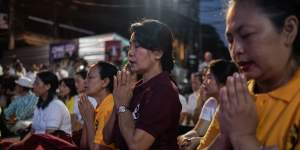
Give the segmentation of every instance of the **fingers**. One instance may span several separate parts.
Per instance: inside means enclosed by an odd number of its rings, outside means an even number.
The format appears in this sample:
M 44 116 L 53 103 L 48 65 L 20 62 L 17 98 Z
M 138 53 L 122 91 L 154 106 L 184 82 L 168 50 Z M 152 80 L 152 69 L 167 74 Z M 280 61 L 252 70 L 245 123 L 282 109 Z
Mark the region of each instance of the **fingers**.
M 224 95 L 223 94 L 224 98 L 223 96 L 223 102 L 227 102 L 223 105 L 226 106 L 224 110 L 226 110 L 226 112 L 234 113 L 233 110 L 235 107 L 236 105 L 237 107 L 236 100 L 236 93 L 234 83 L 234 78 L 230 76 L 230 77 L 227 78 L 226 87 L 226 93 L 228 94 L 223 93 Z M 233 115 L 232 113 L 231 115 Z
M 237 72 L 236 74 L 235 72 L 234 75 L 230 77 L 227 78 L 226 86 L 228 90 L 227 93 L 228 91 L 228 95 L 230 98 L 228 101 L 233 108 L 236 108 L 238 105 L 238 98 L 236 88 L 236 81 L 237 83 L 236 79 L 238 76 Z
M 245 91 L 242 79 L 241 78 L 240 74 L 236 73 L 234 74 L 235 84 L 235 88 L 237 100 L 235 107 L 237 107 L 238 110 L 240 108 L 239 105 L 244 105 L 245 103 L 245 95 L 243 91 Z
M 117 79 L 118 80 L 116 75 L 112 78 L 114 79 L 113 82 L 113 90 L 115 94 L 115 92 L 117 88 L 117 81 L 118 83 Z
M 79 113 L 80 111 L 81 116 L 84 116 L 84 112 L 83 103 L 81 100 L 78 102 Z
M 227 95 L 227 92 L 226 87 L 222 87 L 220 90 L 220 97 L 219 95 L 220 99 L 220 110 L 222 114 L 226 109 L 230 108 L 229 107 Z
M 126 79 L 127 80 L 126 72 L 127 71 L 123 70 L 121 72 L 121 85 L 126 85 L 126 81 L 127 83 Z
M 247 80 L 244 74 L 241 74 L 240 79 L 243 87 L 242 92 L 244 93 L 245 101 L 247 105 L 251 103 L 254 103 L 254 101 L 253 101 L 251 96 L 248 90 L 247 85 Z
M 234 109 L 231 102 L 230 101 L 229 94 L 228 96 L 228 91 L 226 87 L 223 87 L 220 92 L 221 94 L 221 100 L 220 104 L 221 103 L 220 107 L 221 111 L 221 115 L 227 119 L 232 115 L 234 115 L 233 113 L 233 109 Z
M 78 101 L 78 107 L 80 111 L 85 111 L 92 108 L 93 110 L 93 107 L 89 100 L 88 99 L 87 95 L 83 94 L 80 94 L 80 101 Z
M 86 94 L 82 94 L 82 98 L 84 102 L 87 102 L 88 101 L 89 103 L 88 98 Z
M 129 71 L 125 70 L 126 77 L 126 81 L 127 85 L 131 85 L 132 81 L 132 76 Z
M 126 86 L 130 84 L 132 80 L 131 75 L 130 77 L 130 72 L 126 70 L 122 70 L 122 85 L 126 85 Z
M 182 138 L 184 139 L 181 139 L 178 143 L 179 146 L 181 150 L 182 150 L 186 149 L 187 145 L 188 147 L 189 145 L 191 141 L 191 140 L 187 138 Z
M 118 71 L 117 76 L 117 81 L 116 85 L 119 86 L 124 86 L 129 84 L 131 80 L 129 71 L 125 70 L 121 70 L 123 71 Z
M 120 74 L 123 72 L 119 71 L 118 70 L 117 77 L 117 87 L 120 86 L 121 82 L 122 78 L 121 80 L 122 75 Z

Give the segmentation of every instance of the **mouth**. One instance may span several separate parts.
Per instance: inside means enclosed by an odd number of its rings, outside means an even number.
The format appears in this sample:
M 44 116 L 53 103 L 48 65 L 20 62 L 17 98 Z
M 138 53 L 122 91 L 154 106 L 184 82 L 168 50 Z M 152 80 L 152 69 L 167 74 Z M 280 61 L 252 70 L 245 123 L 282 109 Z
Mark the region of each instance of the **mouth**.
M 132 68 L 135 63 L 136 62 L 132 61 L 129 60 L 127 68 L 130 70 L 132 69 Z
M 88 86 L 85 86 L 84 89 L 86 92 L 88 90 Z
M 254 62 L 252 61 L 241 61 L 237 63 L 241 71 L 245 72 L 249 71 L 254 64 Z

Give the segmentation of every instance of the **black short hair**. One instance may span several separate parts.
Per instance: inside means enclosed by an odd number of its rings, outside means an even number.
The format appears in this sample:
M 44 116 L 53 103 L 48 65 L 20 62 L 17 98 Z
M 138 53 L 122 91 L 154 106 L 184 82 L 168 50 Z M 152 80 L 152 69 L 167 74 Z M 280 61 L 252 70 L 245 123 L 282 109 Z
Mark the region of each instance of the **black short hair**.
M 86 79 L 87 75 L 87 70 L 83 69 L 81 70 L 76 72 L 76 76 L 77 75 L 81 76 L 81 78 Z
M 118 70 L 117 67 L 110 63 L 102 61 L 99 61 L 96 65 L 99 71 L 100 78 L 103 79 L 107 78 L 109 79 L 109 83 L 107 87 L 107 90 L 110 92 L 114 91 L 113 90 L 113 80 L 115 79 L 113 79 L 115 75 L 116 75 Z
M 68 96 L 71 97 L 75 96 L 77 93 L 76 87 L 75 84 L 75 80 L 72 78 L 64 78 L 60 80 L 59 84 L 60 86 L 63 82 L 70 90 L 70 92 Z
M 232 62 L 227 60 L 217 59 L 218 60 L 214 60 L 210 63 L 208 68 L 214 76 L 219 84 L 225 84 L 228 76 L 230 76 L 234 74 L 232 73 L 239 72 L 238 68 L 235 63 Z
M 163 57 L 162 55 L 161 62 L 162 70 L 170 73 L 174 66 L 173 49 L 172 45 L 173 41 L 173 36 L 171 31 L 167 25 L 157 20 L 148 19 L 144 19 L 131 25 L 130 30 L 130 34 L 135 33 L 135 39 L 138 44 L 142 47 L 148 50 L 155 51 L 161 50 L 163 53 Z

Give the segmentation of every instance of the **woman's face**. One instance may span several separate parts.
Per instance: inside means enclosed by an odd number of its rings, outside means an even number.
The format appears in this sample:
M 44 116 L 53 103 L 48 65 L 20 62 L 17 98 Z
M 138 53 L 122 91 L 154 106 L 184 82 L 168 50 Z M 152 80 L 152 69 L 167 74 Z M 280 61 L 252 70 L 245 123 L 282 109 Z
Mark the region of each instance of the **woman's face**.
M 199 75 L 192 74 L 191 77 L 190 81 L 191 83 L 192 90 L 195 92 L 200 88 L 201 84 L 201 82 L 199 78 L 200 78 Z
M 218 95 L 219 91 L 219 87 L 216 80 L 215 76 L 212 74 L 210 70 L 208 70 L 207 72 L 206 70 L 206 75 L 205 80 L 203 84 L 204 89 L 207 95 L 208 97 L 209 95 L 209 97 Z
M 151 69 L 157 61 L 156 57 L 153 51 L 148 50 L 140 46 L 136 41 L 133 33 L 131 36 L 131 44 L 130 48 L 128 52 L 128 58 L 129 62 L 130 70 L 139 74 L 142 74 L 150 70 L 152 70 Z
M 16 84 L 15 89 L 16 94 L 18 95 L 22 93 L 23 91 L 23 89 L 20 85 Z
M 92 66 L 88 73 L 87 77 L 85 81 L 85 85 L 86 93 L 88 96 L 95 97 L 95 95 L 96 95 L 100 92 L 105 89 L 105 86 L 103 85 L 103 81 L 100 76 L 98 67 L 95 65 L 93 66 Z
M 70 88 L 63 82 L 60 82 L 62 83 L 59 85 L 59 95 L 63 97 L 64 97 L 68 96 L 70 92 Z
M 82 93 L 85 92 L 85 85 L 84 84 L 85 80 L 79 75 L 75 75 L 75 83 L 76 89 L 78 93 Z
M 38 77 L 37 76 L 33 85 L 33 92 L 38 96 L 42 96 L 48 93 L 49 87 L 50 89 L 49 85 L 44 84 L 44 82 Z
M 260 9 L 250 2 L 238 2 L 230 8 L 227 15 L 226 26 L 226 34 L 229 45 L 229 49 L 231 57 L 238 65 L 240 70 L 245 74 L 248 79 L 254 79 L 258 80 L 263 81 L 269 80 L 281 74 L 286 68 L 287 63 L 290 59 L 291 53 L 291 48 L 285 45 L 286 38 L 285 34 L 281 31 L 277 31 L 271 21 L 266 14 L 261 11 Z

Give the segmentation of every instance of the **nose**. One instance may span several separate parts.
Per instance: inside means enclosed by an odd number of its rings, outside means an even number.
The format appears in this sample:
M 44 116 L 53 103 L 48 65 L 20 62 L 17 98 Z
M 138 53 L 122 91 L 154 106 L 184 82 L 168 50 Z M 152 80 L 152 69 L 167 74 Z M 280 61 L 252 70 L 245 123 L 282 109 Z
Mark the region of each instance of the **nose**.
M 245 52 L 244 51 L 243 45 L 240 39 L 238 39 L 234 40 L 234 41 L 230 47 L 230 50 L 232 54 L 231 53 L 232 57 L 233 58 L 237 57 Z
M 128 51 L 128 57 L 132 57 L 134 54 L 134 48 L 130 47 Z
M 84 81 L 84 87 L 87 87 L 88 83 L 86 78 Z

